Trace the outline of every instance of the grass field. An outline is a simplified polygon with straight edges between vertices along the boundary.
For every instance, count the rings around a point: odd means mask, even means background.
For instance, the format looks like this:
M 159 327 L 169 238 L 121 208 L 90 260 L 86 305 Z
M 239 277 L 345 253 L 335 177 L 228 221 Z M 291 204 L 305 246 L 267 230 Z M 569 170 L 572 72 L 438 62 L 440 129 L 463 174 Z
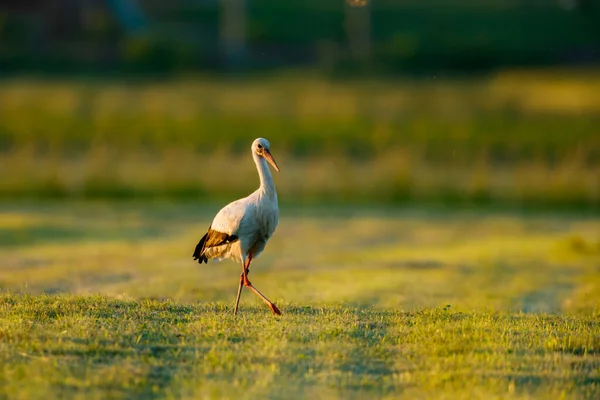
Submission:
M 0 203 L 0 399 L 56 398 L 169 398 L 313 398 L 554 399 L 594 399 L 600 396 L 600 220 L 595 215 L 500 212 L 491 210 L 452 211 L 444 209 L 349 208 L 283 208 L 280 226 L 263 255 L 252 265 L 252 282 L 281 308 L 283 315 L 275 318 L 250 292 L 244 292 L 239 317 L 231 315 L 240 267 L 230 262 L 198 266 L 190 259 L 193 248 L 218 206 L 185 203 L 53 203 Z
M 1 81 L 0 99 L 0 170 L 12 171 L 0 180 L 0 198 L 72 197 L 76 198 L 137 197 L 200 198 L 232 198 L 232 189 L 248 191 L 254 189 L 255 171 L 248 154 L 249 145 L 255 137 L 267 137 L 286 177 L 277 182 L 283 201 L 301 203 L 341 202 L 398 204 L 413 201 L 433 201 L 439 203 L 519 204 L 596 208 L 600 202 L 600 96 L 600 72 L 582 71 L 508 71 L 467 80 L 446 79 L 330 81 L 315 76 L 294 74 L 234 80 L 193 77 L 163 82 L 86 81 L 52 81 L 21 78 Z M 235 171 L 222 180 L 223 171 Z

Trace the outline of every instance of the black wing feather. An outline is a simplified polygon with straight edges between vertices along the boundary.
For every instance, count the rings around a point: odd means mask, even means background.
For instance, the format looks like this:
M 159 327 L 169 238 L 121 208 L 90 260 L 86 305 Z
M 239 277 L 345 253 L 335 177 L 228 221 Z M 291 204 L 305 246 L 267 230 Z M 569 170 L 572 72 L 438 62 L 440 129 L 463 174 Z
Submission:
M 207 263 L 208 260 L 207 257 L 202 254 L 204 249 L 204 244 L 205 244 L 208 233 L 206 233 L 201 239 L 197 245 L 196 246 L 193 255 L 194 260 L 198 260 L 199 263 L 202 264 L 202 262 Z
M 209 227 L 208 231 L 201 239 L 195 248 L 193 255 L 194 260 L 198 260 L 200 264 L 208 262 L 208 258 L 205 254 L 205 250 L 209 248 L 218 246 L 234 242 L 239 239 L 237 236 L 228 234 L 214 230 Z

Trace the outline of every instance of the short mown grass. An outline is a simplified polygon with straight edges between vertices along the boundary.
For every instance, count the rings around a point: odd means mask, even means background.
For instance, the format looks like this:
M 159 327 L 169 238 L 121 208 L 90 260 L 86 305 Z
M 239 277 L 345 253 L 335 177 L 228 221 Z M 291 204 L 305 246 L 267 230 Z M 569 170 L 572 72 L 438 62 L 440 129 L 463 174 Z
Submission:
M 0 326 L 3 345 L 0 381 L 2 394 L 8 398 L 297 398 L 396 398 L 400 396 L 438 398 L 595 398 L 600 391 L 598 316 L 565 316 L 483 311 L 455 312 L 449 307 L 409 311 L 336 305 L 308 306 L 283 304 L 285 315 L 274 319 L 261 306 L 246 307 L 238 318 L 233 318 L 230 303 L 181 304 L 170 300 L 120 300 L 99 296 L 37 296 L 5 294 L 0 297 L 2 318 Z
M 251 281 L 280 307 L 284 315 L 276 318 L 252 293 L 244 291 L 239 316 L 232 314 L 240 267 L 231 262 L 197 265 L 191 258 L 192 250 L 218 206 L 187 203 L 24 202 L 0 204 L 0 399 L 77 398 L 94 399 L 257 398 L 280 399 L 320 398 L 547 399 L 596 399 L 600 394 L 600 222 L 594 214 L 528 214 L 514 211 L 335 207 L 303 208 L 282 207 L 281 223 L 263 255 L 251 266 Z

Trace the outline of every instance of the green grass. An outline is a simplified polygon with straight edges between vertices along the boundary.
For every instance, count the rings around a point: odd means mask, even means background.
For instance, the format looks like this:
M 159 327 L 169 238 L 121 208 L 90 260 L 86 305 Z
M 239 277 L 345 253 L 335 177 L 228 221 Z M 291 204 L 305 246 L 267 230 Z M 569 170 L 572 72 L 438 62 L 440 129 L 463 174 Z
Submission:
M 12 171 L 0 181 L 0 198 L 36 198 L 57 197 L 96 198 L 109 197 L 230 198 L 235 190 L 252 191 L 257 180 L 248 152 L 249 145 L 255 137 L 266 137 L 272 142 L 273 152 L 284 171 L 277 183 L 283 199 L 304 203 L 330 201 L 396 204 L 409 201 L 430 201 L 440 203 L 503 203 L 596 208 L 600 202 L 598 187 L 600 144 L 597 128 L 600 124 L 600 79 L 597 71 L 513 71 L 470 80 L 329 81 L 305 75 L 288 75 L 232 81 L 191 78 L 166 82 L 56 81 L 17 79 L 3 81 L 0 93 L 0 169 Z M 225 177 L 223 171 L 237 171 Z
M 237 320 L 232 317 L 231 308 L 221 302 L 184 305 L 169 301 L 150 300 L 126 301 L 103 297 L 47 296 L 38 297 L 3 295 L 2 322 L 3 349 L 2 389 L 7 398 L 83 397 L 88 398 L 294 398 L 395 398 L 399 395 L 441 398 L 595 398 L 600 391 L 600 374 L 598 370 L 598 317 L 570 317 L 516 313 L 456 312 L 443 308 L 406 311 L 337 306 L 316 307 L 287 305 L 285 317 L 274 319 L 255 306 L 246 309 Z
M 276 317 L 250 292 L 244 292 L 239 317 L 231 315 L 240 267 L 230 262 L 198 266 L 191 259 L 192 249 L 218 207 L 179 203 L 69 203 L 0 203 L 0 345 L 0 398 L 309 398 L 372 398 L 593 399 L 600 395 L 600 219 L 589 215 L 424 209 L 366 208 L 283 208 L 280 226 L 263 254 L 251 267 L 251 281 L 280 307 L 284 315 Z

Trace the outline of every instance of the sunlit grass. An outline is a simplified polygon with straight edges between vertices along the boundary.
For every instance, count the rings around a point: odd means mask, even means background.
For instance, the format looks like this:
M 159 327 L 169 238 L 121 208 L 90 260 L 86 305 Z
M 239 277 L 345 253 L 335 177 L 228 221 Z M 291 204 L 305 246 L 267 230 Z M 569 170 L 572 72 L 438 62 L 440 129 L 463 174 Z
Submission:
M 302 201 L 344 201 L 396 203 L 404 201 L 418 201 L 528 204 L 594 208 L 600 203 L 599 136 L 598 74 L 591 71 L 551 72 L 545 71 L 514 72 L 470 80 L 378 81 L 335 82 L 306 76 L 284 76 L 231 81 L 195 79 L 156 83 L 13 80 L 3 81 L 0 93 L 0 169 L 13 171 L 0 181 L 1 197 L 186 197 L 197 196 L 226 197 L 253 189 L 256 181 L 254 168 L 248 156 L 248 145 L 256 136 L 268 137 L 284 171 L 277 183 L 283 199 Z
M 281 308 L 284 316 L 277 318 L 249 292 L 244 292 L 239 317 L 231 316 L 240 267 L 232 262 L 197 265 L 190 254 L 218 206 L 200 206 L 190 203 L 5 203 L 0 208 L 0 340 L 0 397 L 15 398 L 353 398 L 540 398 L 595 399 L 600 393 L 599 356 L 600 340 L 600 220 L 592 215 L 519 214 L 506 212 L 344 207 L 306 208 L 283 207 L 281 223 L 263 255 L 252 264 L 251 281 Z

